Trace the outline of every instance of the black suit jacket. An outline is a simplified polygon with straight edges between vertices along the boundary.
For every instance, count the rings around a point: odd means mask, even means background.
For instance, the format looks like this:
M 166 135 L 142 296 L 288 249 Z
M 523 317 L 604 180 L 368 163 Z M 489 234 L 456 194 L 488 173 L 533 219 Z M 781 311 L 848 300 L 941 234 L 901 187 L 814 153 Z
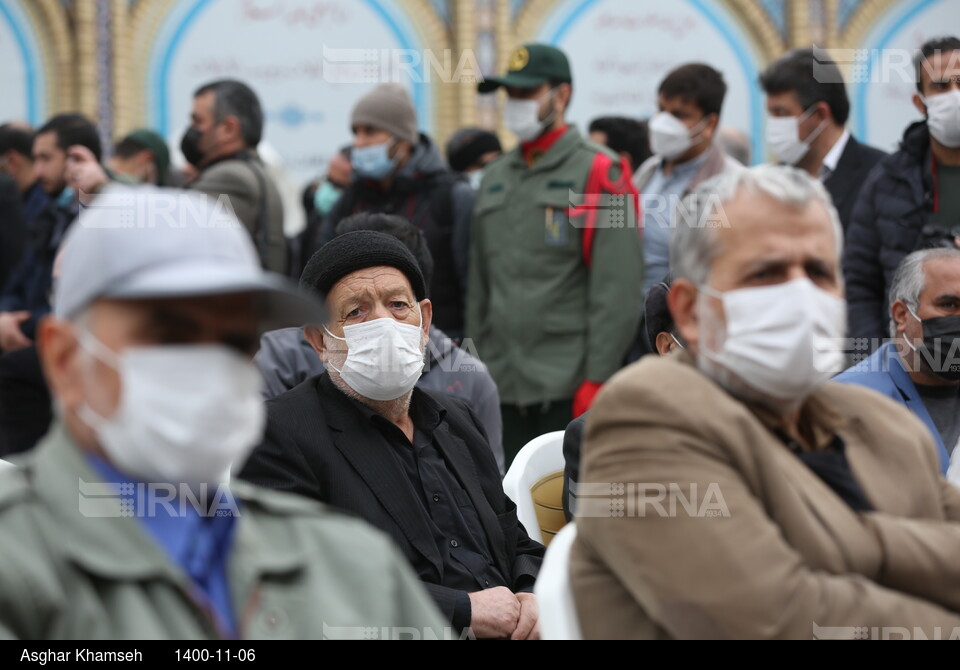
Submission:
M 305 495 L 358 515 L 391 536 L 407 557 L 444 614 L 452 621 L 455 605 L 462 592 L 440 585 L 442 560 L 428 525 L 420 515 L 415 492 L 396 460 L 383 451 L 390 445 L 354 403 L 334 386 L 326 372 L 267 402 L 268 421 L 264 443 L 256 449 L 240 473 L 240 477 L 266 487 Z M 454 397 L 416 389 L 413 402 L 432 403 L 445 413 L 441 424 L 434 432 L 439 451 L 471 499 L 492 550 L 494 563 L 515 590 L 529 587 L 539 571 L 545 547 L 530 539 L 517 518 L 516 506 L 503 492 L 499 471 L 482 427 L 467 405 Z
M 860 143 L 851 135 L 837 164 L 836 170 L 827 179 L 824 184 L 831 196 L 834 204 L 839 214 L 844 231 L 848 228 L 859 192 L 868 174 L 887 154 L 879 149 Z

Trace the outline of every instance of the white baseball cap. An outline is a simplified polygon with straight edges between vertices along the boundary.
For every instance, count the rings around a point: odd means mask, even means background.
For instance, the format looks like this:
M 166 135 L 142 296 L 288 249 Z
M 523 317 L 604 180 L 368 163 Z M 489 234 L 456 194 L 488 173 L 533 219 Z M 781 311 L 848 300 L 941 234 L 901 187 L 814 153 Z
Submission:
M 110 186 L 98 195 L 90 206 L 83 208 L 63 242 L 60 269 L 54 293 L 54 311 L 58 317 L 72 318 L 97 299 L 139 299 L 191 297 L 248 292 L 261 294 L 260 329 L 267 330 L 324 321 L 324 307 L 283 277 L 263 270 L 250 235 L 236 217 L 227 197 L 215 198 L 198 193 L 145 186 L 141 187 Z

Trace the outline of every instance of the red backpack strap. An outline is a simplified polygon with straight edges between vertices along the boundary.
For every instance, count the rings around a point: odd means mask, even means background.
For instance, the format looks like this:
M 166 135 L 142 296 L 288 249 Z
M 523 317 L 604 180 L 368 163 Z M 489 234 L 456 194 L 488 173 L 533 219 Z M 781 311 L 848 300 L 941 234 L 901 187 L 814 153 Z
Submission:
M 631 180 L 631 173 L 628 162 L 623 158 L 620 163 L 620 177 L 616 181 L 610 180 L 610 171 L 614 163 L 613 159 L 604 152 L 596 152 L 586 184 L 582 204 L 567 209 L 569 218 L 582 216 L 582 251 L 585 264 L 589 269 L 592 265 L 592 247 L 596 232 L 596 222 L 597 212 L 601 207 L 601 195 L 625 195 L 633 197 L 638 223 L 640 211 L 639 195 Z M 623 225 L 631 225 L 626 220 Z

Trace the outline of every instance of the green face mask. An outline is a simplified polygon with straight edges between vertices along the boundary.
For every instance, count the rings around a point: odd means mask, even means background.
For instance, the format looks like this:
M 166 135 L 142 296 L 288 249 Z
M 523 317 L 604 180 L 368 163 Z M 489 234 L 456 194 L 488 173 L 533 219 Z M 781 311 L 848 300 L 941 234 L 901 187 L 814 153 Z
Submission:
M 334 185 L 330 181 L 324 180 L 316 190 L 314 198 L 314 205 L 315 209 L 319 214 L 324 215 L 328 214 L 341 196 L 342 190 Z

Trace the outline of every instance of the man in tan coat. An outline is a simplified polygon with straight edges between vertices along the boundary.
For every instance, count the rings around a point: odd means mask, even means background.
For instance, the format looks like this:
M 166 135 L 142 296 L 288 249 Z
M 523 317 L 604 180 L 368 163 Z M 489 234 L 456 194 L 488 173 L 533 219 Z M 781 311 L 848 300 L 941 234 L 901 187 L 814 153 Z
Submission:
M 671 244 L 671 266 L 677 277 L 667 300 L 686 349 L 665 358 L 649 357 L 614 377 L 600 395 L 588 420 L 582 474 L 595 496 L 578 500 L 578 538 L 572 554 L 572 580 L 581 627 L 586 638 L 705 638 L 960 637 L 960 494 L 941 477 L 930 433 L 908 410 L 869 390 L 825 381 L 841 368 L 845 310 L 839 263 L 842 237 L 836 212 L 822 186 L 796 169 L 764 165 L 705 183 L 694 195 L 696 222 L 676 228 Z

